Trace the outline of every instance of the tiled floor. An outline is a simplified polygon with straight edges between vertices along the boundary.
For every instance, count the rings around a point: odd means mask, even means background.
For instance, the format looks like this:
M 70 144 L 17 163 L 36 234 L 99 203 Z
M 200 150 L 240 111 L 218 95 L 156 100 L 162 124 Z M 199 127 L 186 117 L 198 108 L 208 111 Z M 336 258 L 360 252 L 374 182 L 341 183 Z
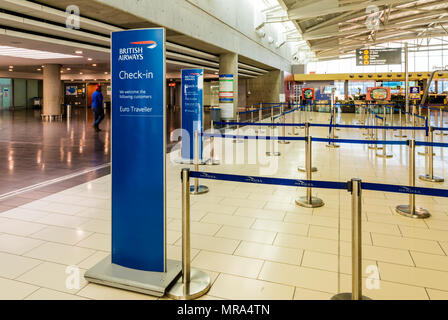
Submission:
M 214 284 L 205 299 L 328 299 L 336 293 L 349 291 L 351 286 L 350 195 L 346 191 L 314 190 L 314 194 L 325 200 L 325 207 L 314 209 L 298 208 L 293 201 L 306 190 L 295 188 L 204 180 L 200 182 L 210 187 L 210 194 L 191 197 L 192 236 L 192 266 L 209 272 Z M 87 283 L 82 274 L 110 253 L 110 189 L 111 177 L 107 175 L 0 213 L 0 299 L 155 299 L 148 296 Z M 363 191 L 363 273 L 364 294 L 374 299 L 448 299 L 448 199 L 417 196 L 417 204 L 430 210 L 432 217 L 426 220 L 413 220 L 394 214 L 394 206 L 407 203 L 407 195 Z M 368 181 L 406 185 L 408 177 L 406 146 L 389 147 L 395 158 L 385 160 L 375 157 L 375 153 L 364 145 L 344 145 L 339 149 L 327 149 L 323 143 L 314 143 L 313 148 L 313 164 L 320 170 L 313 175 L 316 180 L 345 181 L 355 177 Z M 168 202 L 167 227 L 168 258 L 181 259 L 181 204 L 179 172 L 182 166 L 168 162 L 167 177 Z M 304 162 L 304 142 L 295 142 L 288 145 L 279 145 L 281 157 L 269 158 L 279 166 L 272 176 L 287 178 L 304 178 L 305 174 L 297 172 L 297 166 Z M 264 164 L 226 164 L 211 167 L 205 166 L 200 170 L 258 176 Z M 436 148 L 435 169 L 437 175 L 448 178 L 447 150 Z M 70 274 L 67 266 L 77 266 L 79 270 L 79 287 L 66 285 Z M 343 129 L 337 133 L 342 138 L 362 138 L 358 129 Z M 425 158 L 417 155 L 417 175 L 425 172 Z M 434 184 L 417 181 L 418 186 L 448 188 L 448 183 Z M 327 129 L 312 128 L 313 136 L 326 137 Z M 328 114 L 313 114 L 314 122 L 328 121 Z M 354 115 L 343 115 L 341 121 L 350 123 Z M 378 268 L 379 282 L 374 282 L 375 269 L 371 266 Z M 243 148 L 245 144 L 237 144 L 235 148 Z

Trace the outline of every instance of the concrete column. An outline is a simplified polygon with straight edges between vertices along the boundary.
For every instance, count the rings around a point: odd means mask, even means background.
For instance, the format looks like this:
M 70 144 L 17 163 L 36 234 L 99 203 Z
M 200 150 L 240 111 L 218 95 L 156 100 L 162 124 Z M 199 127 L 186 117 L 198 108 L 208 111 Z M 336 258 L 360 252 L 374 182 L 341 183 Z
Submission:
M 219 71 L 220 75 L 227 74 L 232 74 L 234 81 L 234 93 L 233 112 L 233 116 L 229 115 L 230 116 L 225 116 L 226 112 L 222 109 L 221 114 L 224 120 L 236 120 L 236 117 L 238 109 L 238 54 L 234 53 L 226 53 L 220 55 L 219 67 Z
M 61 114 L 62 92 L 62 86 L 60 73 L 61 69 L 61 65 L 53 64 L 49 64 L 43 66 L 43 115 L 59 115 Z
M 349 80 L 345 80 L 344 85 L 344 90 L 345 100 L 348 100 L 349 98 Z

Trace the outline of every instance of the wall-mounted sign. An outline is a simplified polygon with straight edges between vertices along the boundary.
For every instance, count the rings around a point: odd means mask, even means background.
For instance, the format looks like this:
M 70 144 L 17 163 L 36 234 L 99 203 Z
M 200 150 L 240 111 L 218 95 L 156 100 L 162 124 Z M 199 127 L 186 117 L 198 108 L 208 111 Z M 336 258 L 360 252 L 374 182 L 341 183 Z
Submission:
M 219 76 L 219 105 L 221 109 L 221 118 L 227 120 L 233 119 L 235 111 L 234 108 L 234 74 L 224 74 Z
M 182 89 L 182 96 L 181 100 L 182 112 L 181 116 L 182 118 L 182 146 L 181 155 L 183 160 L 193 160 L 194 156 L 194 132 L 197 131 L 202 134 L 203 130 L 203 92 L 204 74 L 203 69 L 182 69 L 181 73 L 182 81 L 181 85 Z M 202 139 L 199 139 L 199 150 L 200 162 L 202 159 Z
M 313 88 L 303 88 L 302 91 L 302 98 L 305 100 L 315 100 L 315 89 Z
M 71 96 L 69 95 L 77 96 L 78 94 L 78 90 L 77 86 L 67 86 L 66 89 L 66 95 Z
M 367 88 L 367 93 L 366 100 L 372 101 L 383 100 L 390 100 L 391 98 L 391 92 L 390 87 L 371 87 Z
M 286 101 L 286 94 L 282 93 L 283 94 L 279 94 L 279 102 L 281 103 L 285 103 Z
M 409 88 L 410 92 L 409 97 L 411 100 L 417 100 L 421 99 L 421 92 L 420 87 L 411 87 Z
M 384 49 L 360 49 L 356 50 L 356 62 L 357 66 L 381 65 L 402 64 L 402 48 L 386 48 Z

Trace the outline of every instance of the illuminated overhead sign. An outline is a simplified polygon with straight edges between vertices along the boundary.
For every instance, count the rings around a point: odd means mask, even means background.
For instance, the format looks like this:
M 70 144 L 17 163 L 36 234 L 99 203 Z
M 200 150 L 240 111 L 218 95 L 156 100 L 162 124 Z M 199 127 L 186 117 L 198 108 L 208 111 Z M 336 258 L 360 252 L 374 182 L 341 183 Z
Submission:
M 402 48 L 386 48 L 384 49 L 360 49 L 356 50 L 356 62 L 357 66 L 381 65 L 402 64 Z

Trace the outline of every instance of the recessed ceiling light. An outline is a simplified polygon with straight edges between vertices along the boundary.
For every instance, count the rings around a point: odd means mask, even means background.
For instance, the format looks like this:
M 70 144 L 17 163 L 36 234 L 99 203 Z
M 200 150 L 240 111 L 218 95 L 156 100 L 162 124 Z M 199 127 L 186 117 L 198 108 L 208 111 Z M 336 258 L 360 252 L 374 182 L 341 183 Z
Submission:
M 70 68 L 66 68 L 67 71 L 70 71 L 72 69 Z
M 41 71 L 43 69 L 39 68 L 38 67 L 37 71 Z
M 75 53 L 78 54 L 83 54 L 83 51 L 81 50 L 76 50 Z
M 75 58 L 79 58 L 78 56 L 74 56 L 65 54 L 50 52 L 46 51 L 36 50 L 21 48 L 6 46 L 0 46 L 0 56 L 7 56 L 19 58 L 42 60 L 45 59 L 52 59 Z
M 83 75 L 83 72 L 80 72 L 80 75 Z
M 98 65 L 96 64 L 92 64 L 93 67 L 96 67 Z
M 94 60 L 91 58 L 86 59 L 89 61 L 90 61 Z
M 13 66 L 9 66 L 10 69 L 11 67 L 11 69 L 15 67 Z

